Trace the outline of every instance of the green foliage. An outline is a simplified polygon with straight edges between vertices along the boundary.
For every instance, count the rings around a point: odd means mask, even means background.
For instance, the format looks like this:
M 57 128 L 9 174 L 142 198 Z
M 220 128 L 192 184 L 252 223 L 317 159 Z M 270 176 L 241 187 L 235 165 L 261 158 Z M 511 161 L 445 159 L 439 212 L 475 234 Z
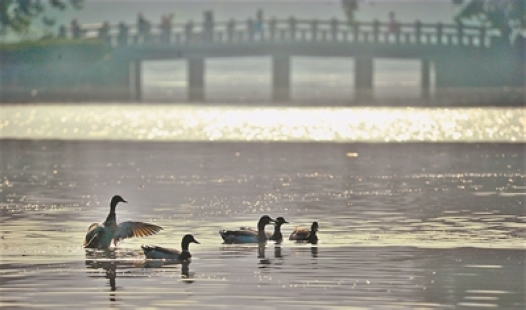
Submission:
M 474 21 L 493 29 L 499 30 L 503 38 L 508 38 L 514 30 L 526 30 L 526 0 L 452 0 L 454 4 L 460 8 L 460 9 L 455 19 L 458 23 L 466 21 Z
M 44 15 L 47 8 L 55 9 L 63 11 L 68 7 L 65 0 L 50 0 L 45 3 L 40 0 L 0 0 L 0 33 L 4 34 L 8 32 L 23 33 L 27 31 L 33 20 L 41 16 L 44 24 L 48 26 L 54 25 L 54 20 Z M 84 0 L 68 0 L 69 6 L 76 9 L 82 8 Z

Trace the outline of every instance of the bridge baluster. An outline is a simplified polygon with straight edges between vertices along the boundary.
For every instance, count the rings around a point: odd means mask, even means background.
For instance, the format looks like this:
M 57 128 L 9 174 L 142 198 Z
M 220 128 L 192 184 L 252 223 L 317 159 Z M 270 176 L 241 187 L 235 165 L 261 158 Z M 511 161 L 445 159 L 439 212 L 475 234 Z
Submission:
M 417 44 L 421 44 L 421 31 L 422 25 L 420 20 L 417 20 L 415 24 L 415 43 Z
M 458 23 L 457 26 L 457 31 L 458 45 L 463 45 L 464 43 L 464 27 L 462 23 Z
M 353 25 L 353 38 L 354 42 L 359 42 L 359 36 L 360 26 L 359 22 L 356 21 Z
M 380 24 L 378 20 L 374 20 L 373 25 L 373 39 L 376 44 L 378 42 L 379 34 L 379 24 Z
M 438 45 L 442 45 L 443 28 L 443 24 L 440 22 L 439 22 L 436 27 L 437 37 L 437 43 Z
M 296 37 L 296 20 L 292 15 L 289 19 L 289 26 L 290 36 L 290 40 L 294 41 Z
M 276 19 L 273 17 L 269 22 L 269 35 L 270 41 L 274 41 L 275 40 L 276 28 Z
M 184 32 L 185 30 L 185 39 L 186 43 L 190 43 L 192 41 L 193 37 L 193 22 L 194 21 L 190 20 L 186 23 L 185 27 Z
M 230 19 L 227 24 L 227 39 L 230 43 L 234 41 L 235 33 L 235 21 L 234 19 Z
M 318 22 L 317 20 L 313 20 L 311 23 L 311 35 L 312 41 L 316 41 L 317 40 L 318 26 Z
M 486 46 L 486 28 L 483 26 L 482 25 L 479 29 L 480 32 L 479 37 L 479 47 L 483 47 Z
M 254 39 L 254 24 L 252 18 L 248 18 L 247 21 L 247 29 L 248 41 L 253 41 Z
M 336 18 L 332 18 L 330 23 L 331 27 L 331 31 L 332 41 L 337 41 L 338 33 L 338 20 Z

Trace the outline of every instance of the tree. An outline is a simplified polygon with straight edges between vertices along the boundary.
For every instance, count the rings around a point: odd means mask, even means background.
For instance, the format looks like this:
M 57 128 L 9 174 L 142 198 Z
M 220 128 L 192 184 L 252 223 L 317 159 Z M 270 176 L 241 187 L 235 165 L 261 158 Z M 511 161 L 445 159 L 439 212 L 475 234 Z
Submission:
M 462 0 L 452 0 L 454 5 L 458 6 L 460 9 L 455 18 L 456 22 L 474 21 L 486 26 L 491 29 L 498 30 L 504 39 L 509 39 L 511 34 L 515 31 L 526 31 L 526 0 L 470 0 L 466 1 Z
M 47 26 L 51 26 L 55 23 L 54 19 L 48 17 L 43 14 L 48 7 L 50 8 L 64 11 L 68 6 L 67 1 L 70 6 L 76 9 L 82 8 L 84 0 L 57 0 L 49 0 L 45 3 L 40 0 L 0 0 L 0 34 L 5 34 L 9 32 L 19 33 L 23 33 L 27 31 L 34 20 L 40 16 L 42 16 L 42 22 Z

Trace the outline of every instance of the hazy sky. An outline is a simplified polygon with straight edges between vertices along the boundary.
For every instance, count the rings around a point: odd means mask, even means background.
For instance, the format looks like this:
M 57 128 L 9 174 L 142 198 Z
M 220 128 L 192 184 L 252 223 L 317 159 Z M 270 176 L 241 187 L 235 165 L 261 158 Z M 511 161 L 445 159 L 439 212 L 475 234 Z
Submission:
M 254 17 L 256 12 L 260 8 L 264 10 L 265 18 L 275 17 L 280 18 L 286 18 L 292 15 L 301 18 L 308 18 L 329 19 L 333 17 L 345 19 L 340 0 L 312 1 L 257 1 L 253 0 L 223 1 L 214 0 L 202 1 L 185 1 L 175 0 L 153 1 L 121 0 L 106 1 L 92 0 L 86 0 L 84 9 L 78 11 L 74 10 L 69 10 L 56 15 L 62 23 L 68 24 L 71 19 L 77 17 L 82 24 L 98 23 L 106 20 L 113 24 L 122 21 L 129 23 L 135 23 L 138 12 L 142 12 L 146 18 L 156 23 L 160 20 L 160 15 L 173 13 L 175 17 L 174 22 L 185 22 L 191 19 L 201 22 L 204 10 L 213 10 L 215 20 L 220 21 L 232 18 L 244 20 L 250 16 Z M 381 20 L 387 20 L 389 11 L 394 11 L 398 20 L 403 21 L 414 21 L 419 19 L 425 22 L 451 22 L 456 10 L 453 6 L 451 0 L 420 1 L 416 0 L 396 1 L 391 0 L 375 1 L 369 0 L 360 2 L 360 8 L 357 14 L 358 19 L 367 21 L 377 18 Z

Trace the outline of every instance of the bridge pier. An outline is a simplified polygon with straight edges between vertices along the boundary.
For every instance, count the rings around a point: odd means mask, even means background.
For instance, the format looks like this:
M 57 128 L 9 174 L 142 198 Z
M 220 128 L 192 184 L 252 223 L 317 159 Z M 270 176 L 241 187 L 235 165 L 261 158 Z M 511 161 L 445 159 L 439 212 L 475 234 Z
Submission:
M 430 65 L 430 61 L 431 60 L 423 58 L 421 62 L 421 78 L 422 98 L 425 99 L 429 99 L 430 97 L 430 82 L 431 78 Z
M 204 102 L 204 74 L 205 70 L 204 63 L 204 58 L 200 57 L 193 57 L 188 59 L 188 100 L 191 102 Z
M 273 102 L 286 102 L 290 101 L 290 55 L 274 55 L 272 61 L 272 98 Z
M 141 90 L 142 86 L 142 79 L 141 60 L 131 60 L 128 67 L 129 85 L 129 97 L 130 101 L 135 101 L 140 102 L 142 99 L 142 94 Z
M 371 100 L 373 96 L 373 58 L 368 56 L 359 56 L 355 58 L 355 82 L 356 98 L 357 102 L 361 102 Z

